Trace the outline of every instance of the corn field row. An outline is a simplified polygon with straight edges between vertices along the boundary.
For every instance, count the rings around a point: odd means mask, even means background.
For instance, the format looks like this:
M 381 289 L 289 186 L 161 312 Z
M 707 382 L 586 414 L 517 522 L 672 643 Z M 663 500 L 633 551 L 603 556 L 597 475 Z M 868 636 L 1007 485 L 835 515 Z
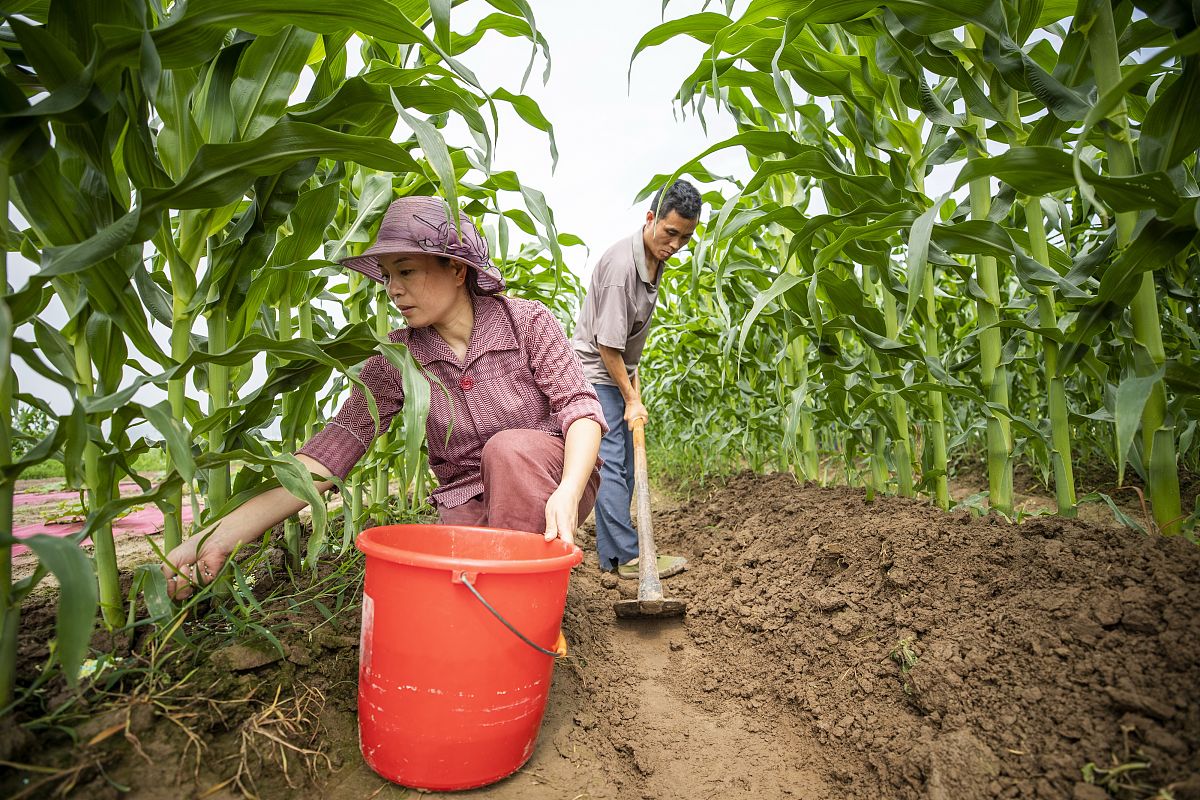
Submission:
M 528 74 L 548 49 L 525 0 L 486 0 L 491 12 L 464 34 L 449 29 L 450 2 L 207 0 L 162 5 L 158 0 L 7 2 L 1 44 L 0 206 L 7 210 L 0 256 L 0 554 L 0 709 L 11 701 L 20 603 L 50 570 L 61 584 L 56 657 L 72 681 L 85 657 L 98 609 L 109 629 L 136 623 L 142 593 L 154 624 L 169 628 L 179 620 L 156 564 L 140 569 L 129 597 L 121 593 L 111 522 L 126 509 L 154 502 L 165 514 L 164 553 L 186 536 L 181 512 L 190 503 L 198 524 L 209 523 L 254 495 L 281 484 L 313 502 L 313 532 L 302 542 L 297 519 L 286 523 L 286 546 L 295 567 L 347 547 L 362 522 L 421 505 L 429 487 L 422 451 L 425 409 L 414 391 L 400 421 L 377 442 L 343 489 L 345 521 L 340 542 L 326 542 L 327 506 L 292 453 L 343 401 L 363 359 L 382 348 L 416 377 L 415 363 L 385 337 L 401 320 L 375 286 L 333 262 L 362 250 L 392 198 L 435 193 L 483 222 L 513 287 L 566 313 L 574 277 L 563 269 L 562 248 L 580 241 L 559 231 L 541 193 L 491 165 L 503 107 L 546 135 L 554 154 L 553 128 L 530 96 L 484 84 L 458 58 L 488 34 L 527 39 L 531 48 Z M 68 486 L 82 490 L 88 519 L 79 535 L 24 539 L 41 561 L 37 573 L 14 583 L 11 568 L 13 491 L 21 472 L 48 459 L 62 461 Z M 65 415 L 19 385 L 17 366 L 59 384 L 72 399 Z M 37 408 L 55 421 L 49 434 L 35 441 L 11 424 L 21 407 Z M 137 457 L 153 449 L 166 452 L 167 475 L 153 483 L 134 468 Z M 38 267 L 23 287 L 9 280 L 8 255 L 17 252 Z M 51 302 L 60 304 L 69 321 L 61 329 L 42 320 Z M 455 126 L 470 133 L 466 146 L 448 144 L 442 132 Z M 130 478 L 143 490 L 122 498 L 117 484 Z M 146 404 L 144 387 L 158 388 L 164 401 Z M 95 545 L 91 559 L 78 544 L 89 536 Z M 266 373 L 253 381 L 257 360 Z
M 364 521 L 418 508 L 428 494 L 420 375 L 386 333 L 400 324 L 382 294 L 333 262 L 364 247 L 387 204 L 398 195 L 438 194 L 482 223 L 514 294 L 547 302 L 569 326 L 580 290 L 561 252 L 580 240 L 558 230 L 543 195 L 492 164 L 501 110 L 546 133 L 549 157 L 557 157 L 552 126 L 525 91 L 486 86 L 459 58 L 487 35 L 525 39 L 531 50 L 526 79 L 549 52 L 527 0 L 473 0 L 487 11 L 470 32 L 451 28 L 451 1 L 359 0 L 351 5 L 303 0 L 118 0 L 9 0 L 0 27 L 0 205 L 6 209 L 0 264 L 0 709 L 11 703 L 21 602 L 50 571 L 62 586 L 55 657 L 71 681 L 86 656 L 97 610 L 108 628 L 148 624 L 174 636 L 184 613 L 169 601 L 157 565 L 140 569 L 129 592 L 121 592 L 111 521 L 126 508 L 153 502 L 165 512 L 165 549 L 185 536 L 184 507 L 200 525 L 279 483 L 314 503 L 310 535 L 291 519 L 283 534 L 293 569 L 345 550 Z M 703 43 L 705 55 L 682 83 L 677 102 L 690 115 L 732 114 L 740 132 L 675 170 L 708 185 L 709 215 L 685 264 L 668 270 L 644 370 L 656 441 L 669 442 L 696 467 L 717 458 L 819 478 L 821 458 L 833 452 L 870 493 L 921 494 L 948 508 L 948 479 L 956 461 L 986 452 L 990 508 L 1013 516 L 1013 466 L 1032 462 L 1054 487 L 1060 514 L 1074 514 L 1078 459 L 1130 465 L 1146 485 L 1157 528 L 1173 534 L 1195 524 L 1180 502 L 1179 468 L 1199 469 L 1200 374 L 1197 149 L 1200 145 L 1200 36 L 1192 4 L 984 0 L 821 3 L 753 0 L 668 21 L 646 33 L 634 54 L 682 35 Z M 327 506 L 290 452 L 338 408 L 365 357 L 381 350 L 405 369 L 406 411 L 345 482 L 341 540 L 327 540 Z M 49 459 L 62 462 L 68 485 L 83 491 L 88 519 L 79 535 L 25 539 L 40 559 L 37 573 L 14 582 L 11 565 L 13 492 L 21 473 Z M 731 189 L 704 168 L 708 155 L 731 148 L 745 153 L 754 175 Z M 65 415 L 21 387 L 18 375 L 32 372 L 58 384 L 71 398 Z M 36 437 L 13 423 L 29 407 L 53 418 L 48 434 Z M 166 453 L 165 478 L 139 476 L 135 460 L 151 450 Z M 23 286 L 10 279 L 9 253 L 36 265 Z M 52 303 L 66 312 L 64 327 L 43 321 Z M 117 484 L 132 478 L 142 492 L 122 498 Z M 143 401 L 149 387 L 167 399 Z
M 1200 225 L 1197 152 L 1200 140 L 1200 33 L 1194 4 L 1135 2 L 750 2 L 738 13 L 704 12 L 664 23 L 644 35 L 635 53 L 683 35 L 704 43 L 707 52 L 679 89 L 679 106 L 696 115 L 731 114 L 739 131 L 678 169 L 706 181 L 705 157 L 732 147 L 745 153 L 754 174 L 731 193 L 706 195 L 714 210 L 687 269 L 674 273 L 672 299 L 647 355 L 657 409 L 669 433 L 697 461 L 733 449 L 757 467 L 773 466 L 819 480 L 819 454 L 835 452 L 869 493 L 926 494 L 947 509 L 953 461 L 986 451 L 989 506 L 1013 516 L 1013 467 L 1021 460 L 1036 466 L 1055 490 L 1059 514 L 1076 513 L 1075 459 L 1133 468 L 1145 484 L 1158 529 L 1172 534 L 1195 524 L 1180 503 L 1179 464 L 1197 469 L 1200 397 L 1197 229 Z

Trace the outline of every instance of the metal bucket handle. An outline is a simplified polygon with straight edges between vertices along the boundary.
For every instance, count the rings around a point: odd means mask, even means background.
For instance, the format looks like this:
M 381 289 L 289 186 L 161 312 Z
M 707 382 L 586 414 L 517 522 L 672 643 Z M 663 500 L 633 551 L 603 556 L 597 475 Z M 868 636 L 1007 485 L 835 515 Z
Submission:
M 452 582 L 462 583 L 487 610 L 510 631 L 525 643 L 540 653 L 556 658 L 565 657 L 566 653 L 565 640 L 560 632 L 559 643 L 559 649 L 555 651 L 544 648 L 532 641 L 509 622 L 486 600 L 474 586 L 472 582 L 476 574 L 459 571 L 454 571 L 452 575 Z

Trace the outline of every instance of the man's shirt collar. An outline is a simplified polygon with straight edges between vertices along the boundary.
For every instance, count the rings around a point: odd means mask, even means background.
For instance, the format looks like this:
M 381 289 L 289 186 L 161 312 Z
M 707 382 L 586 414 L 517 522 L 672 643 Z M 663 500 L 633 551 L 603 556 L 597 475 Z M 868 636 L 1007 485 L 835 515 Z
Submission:
M 643 235 L 644 228 L 639 228 L 632 240 L 632 251 L 635 266 L 640 279 L 649 286 L 653 287 L 657 287 L 657 278 L 661 275 L 662 267 L 661 263 L 654 280 L 650 279 L 646 256 Z

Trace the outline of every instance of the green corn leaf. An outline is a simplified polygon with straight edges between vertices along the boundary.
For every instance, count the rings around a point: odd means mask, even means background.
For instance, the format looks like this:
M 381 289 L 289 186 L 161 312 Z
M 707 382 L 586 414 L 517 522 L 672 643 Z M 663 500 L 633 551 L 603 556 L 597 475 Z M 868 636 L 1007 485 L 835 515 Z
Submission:
M 538 238 L 549 248 L 558 275 L 566 268 L 558 238 L 558 234 L 553 215 L 543 193 L 529 186 L 522 185 L 520 191 L 527 208 L 535 219 L 542 224 L 545 235 Z
M 289 26 L 275 34 L 259 36 L 245 49 L 238 63 L 237 74 L 230 89 L 230 98 L 241 140 L 252 139 L 262 134 L 279 119 L 287 107 L 290 95 L 295 89 L 301 72 L 317 38 L 312 32 Z
M 341 187 L 337 182 L 331 181 L 319 187 L 302 193 L 289 215 L 290 235 L 280 237 L 272 250 L 268 265 L 273 266 L 291 265 L 306 259 L 319 249 L 325 237 L 325 232 L 337 212 Z M 387 181 L 387 189 L 390 194 L 390 181 Z
M 448 216 L 452 219 L 457 232 L 460 222 L 457 177 L 444 140 L 439 132 L 429 122 L 413 117 L 404 110 L 398 99 L 394 97 L 393 102 L 399 115 L 414 132 L 420 146 L 439 181 L 442 193 L 450 209 Z
M 294 496 L 310 505 L 312 514 L 313 528 L 307 544 L 307 562 L 310 567 L 314 566 L 317 559 L 324 550 L 326 539 L 327 511 L 324 502 L 316 488 L 308 469 L 297 460 L 293 455 L 285 453 L 270 461 L 273 473 L 280 484 Z
M 1123 304 L 1131 300 L 1138 287 L 1142 273 L 1166 268 L 1176 256 L 1193 242 L 1196 231 L 1185 229 L 1181 230 L 1155 219 L 1148 221 L 1133 241 L 1102 274 L 1095 304 L 1114 303 Z
M 538 44 L 541 43 L 544 55 L 547 60 L 547 70 L 544 74 L 543 83 L 549 79 L 549 53 L 544 44 L 544 39 L 538 31 L 537 23 L 530 4 L 527 0 L 487 0 L 492 7 L 522 21 L 529 31 L 522 34 L 534 44 L 530 65 L 527 68 L 521 84 L 522 90 L 527 81 L 532 63 Z
M 191 484 L 195 474 L 195 464 L 191 450 L 191 440 L 189 434 L 182 421 L 175 417 L 168 400 L 153 406 L 143 406 L 143 411 L 147 420 L 163 435 L 172 465 L 187 482 Z
M 1122 104 L 1133 86 L 1145 79 L 1169 59 L 1200 53 L 1200 27 L 1170 45 L 1148 56 L 1141 64 L 1126 73 L 1118 83 L 1101 96 L 1083 120 L 1083 131 L 1078 138 L 1072 157 L 1073 175 L 1084 196 L 1091 200 L 1094 181 L 1090 180 L 1082 160 L 1082 146 L 1092 128 Z M 1156 124 L 1152 129 L 1152 134 L 1159 132 Z
M 166 579 L 157 563 L 138 565 L 134 586 L 141 592 L 151 619 L 161 624 L 168 622 L 175 616 L 175 608 L 168 595 Z M 134 607 L 131 601 L 130 608 Z
M 956 190 L 975 178 L 990 176 L 1009 184 L 1022 193 L 1032 196 L 1050 195 L 1073 186 L 1076 180 L 1071 156 L 1059 149 L 1048 147 L 1019 147 L 995 157 L 969 160 L 955 181 Z M 1114 211 L 1132 211 L 1152 208 L 1169 217 L 1183 200 L 1170 179 L 1162 172 L 1119 177 L 1101 175 L 1086 165 L 1078 164 L 1078 173 Z
M 1143 410 L 1152 390 L 1163 379 L 1164 371 L 1161 367 L 1154 374 L 1143 376 L 1128 375 L 1120 383 L 1117 389 L 1115 408 L 1115 421 L 1118 462 L 1118 484 L 1122 484 L 1125 466 L 1133 438 L 1139 427 Z
M 33 278 L 44 282 L 51 277 L 83 271 L 130 243 L 153 235 L 152 225 L 158 212 L 166 208 L 195 208 L 224 207 L 241 197 L 259 177 L 275 174 L 311 157 L 341 158 L 379 169 L 402 173 L 420 172 L 420 167 L 404 149 L 390 141 L 339 133 L 304 123 L 285 121 L 276 124 L 261 136 L 249 142 L 203 146 L 182 180 L 168 189 L 143 192 L 143 204 L 80 244 L 47 249 L 43 257 L 43 267 Z M 456 196 L 452 183 L 450 193 Z
M 707 44 L 713 41 L 717 33 L 726 27 L 730 22 L 729 18 L 721 14 L 704 12 L 661 24 L 642 36 L 636 45 L 631 55 L 627 78 L 631 81 L 632 63 L 640 53 L 648 48 L 660 45 L 678 36 L 685 35 Z
M 769 289 L 758 296 L 746 317 L 741 324 L 738 340 L 738 348 L 739 354 L 744 348 L 745 342 L 755 321 L 768 304 L 793 287 L 803 282 L 803 277 L 785 273 L 778 276 Z
M 390 177 L 383 175 L 368 175 L 363 182 L 363 187 L 359 197 L 354 221 L 348 226 L 339 240 L 326 248 L 327 258 L 335 261 L 348 255 L 345 248 L 350 241 L 356 241 L 364 237 L 366 229 L 380 218 L 392 200 L 393 194 L 392 181 Z M 335 204 L 337 197 L 337 186 L 333 183 L 334 189 L 329 205 Z M 298 253 L 288 250 L 287 255 L 298 255 Z
M 88 558 L 75 539 L 38 534 L 19 540 L 36 554 L 40 562 L 54 575 L 60 586 L 55 629 L 56 644 L 54 651 L 69 684 L 75 688 L 78 684 L 80 668 L 87 657 L 99 605 L 96 575 Z M 17 542 L 5 534 L 4 538 L 9 544 Z
M 407 463 L 416 463 L 425 437 L 426 421 L 430 407 L 431 397 L 430 381 L 404 345 L 390 343 L 381 346 L 382 353 L 401 374 L 405 399 L 404 404 L 405 456 Z
M 442 48 L 449 50 L 451 45 L 450 20 L 451 0 L 430 0 L 429 9 L 434 23 L 435 39 Z
M 1151 172 L 1169 170 L 1200 149 L 1200 125 L 1196 124 L 1194 109 L 1200 108 L 1200 60 L 1190 58 L 1184 60 L 1182 72 L 1158 97 L 1146 113 L 1138 141 L 1138 151 L 1144 169 Z
M 503 89 L 497 89 L 492 95 L 494 99 L 500 100 L 510 103 L 521 119 L 531 126 L 546 133 L 549 137 L 550 149 L 552 160 L 552 171 L 556 168 L 558 160 L 558 152 L 553 127 L 534 100 L 524 95 L 515 95 Z
M 1104 502 L 1112 512 L 1116 520 L 1121 524 L 1144 535 L 1148 533 L 1146 529 L 1139 523 L 1120 509 L 1110 496 L 1101 492 L 1091 492 L 1079 498 L 1077 502 L 1081 505 L 1085 503 L 1096 502 Z
M 908 262 L 906 284 L 909 294 L 900 328 L 906 327 L 912 312 L 918 305 L 923 289 L 928 262 L 929 243 L 933 228 L 937 220 L 939 211 L 947 196 L 943 195 L 934 202 L 912 225 L 909 236 L 907 258 Z

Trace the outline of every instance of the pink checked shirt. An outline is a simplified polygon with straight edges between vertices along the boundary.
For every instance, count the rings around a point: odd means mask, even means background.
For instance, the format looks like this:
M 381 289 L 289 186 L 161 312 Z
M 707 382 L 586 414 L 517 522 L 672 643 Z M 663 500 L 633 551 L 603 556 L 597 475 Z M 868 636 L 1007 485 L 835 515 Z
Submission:
M 481 457 L 484 444 L 499 430 L 530 429 L 564 437 L 571 424 L 581 418 L 592 418 L 607 432 L 602 409 L 593 389 L 584 379 L 581 365 L 553 314 L 539 302 L 493 296 L 472 297 L 475 317 L 465 361 L 460 361 L 433 327 L 399 329 L 390 334 L 391 341 L 405 344 L 416 362 L 446 389 L 431 380 L 431 403 L 426 428 L 430 465 L 440 484 L 432 496 L 442 507 L 456 507 L 482 493 Z M 370 446 L 376 434 L 363 391 L 356 386 L 333 420 L 299 450 L 344 479 Z M 402 375 L 383 355 L 366 360 L 359 375 L 375 397 L 382 432 L 403 405 Z

